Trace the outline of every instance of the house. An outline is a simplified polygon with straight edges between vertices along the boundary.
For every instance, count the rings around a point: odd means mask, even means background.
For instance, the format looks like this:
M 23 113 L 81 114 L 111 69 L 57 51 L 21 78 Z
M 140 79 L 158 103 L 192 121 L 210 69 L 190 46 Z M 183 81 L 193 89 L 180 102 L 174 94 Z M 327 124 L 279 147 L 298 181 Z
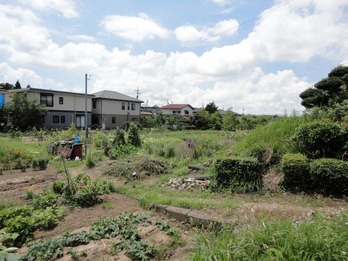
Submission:
M 194 112 L 195 109 L 190 105 L 188 104 L 170 104 L 160 107 L 159 111 L 166 115 L 174 115 L 189 116 L 193 116 Z
M 141 106 L 141 115 L 147 116 L 151 116 L 156 115 L 157 111 L 161 108 L 160 107 L 156 105 L 152 106 L 144 105 L 146 106 Z
M 92 99 L 93 95 L 87 95 L 80 93 L 43 89 L 33 88 L 29 87 L 29 88 L 9 90 L 5 93 L 5 102 L 10 102 L 14 93 L 27 92 L 27 99 L 31 100 L 35 100 L 40 103 L 45 105 L 47 109 L 47 112 L 43 120 L 45 127 L 50 128 L 58 128 L 58 129 L 71 127 L 70 126 L 73 121 L 78 129 L 85 127 L 85 121 L 87 121 L 87 126 L 91 126 L 92 113 L 91 108 Z M 87 113 L 87 119 L 86 118 L 86 111 Z M 87 110 L 85 109 L 87 104 Z
M 93 126 L 99 127 L 103 129 L 115 129 L 116 127 L 120 127 L 123 123 L 131 121 L 135 122 L 139 122 L 140 114 L 140 109 L 142 101 L 132 97 L 113 91 L 105 90 L 99 92 L 93 93 L 92 104 L 92 113 L 93 117 L 92 122 Z

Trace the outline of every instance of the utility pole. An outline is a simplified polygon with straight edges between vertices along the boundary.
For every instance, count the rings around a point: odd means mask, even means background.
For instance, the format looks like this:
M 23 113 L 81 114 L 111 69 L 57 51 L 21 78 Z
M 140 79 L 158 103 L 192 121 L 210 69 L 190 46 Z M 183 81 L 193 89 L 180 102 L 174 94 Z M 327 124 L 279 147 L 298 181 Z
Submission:
M 87 160 L 87 152 L 88 136 L 88 122 L 87 118 L 88 120 L 87 107 L 87 84 L 88 78 L 86 73 L 85 75 L 85 157 Z
M 138 99 L 140 94 L 141 94 L 139 88 L 138 86 L 136 90 L 133 91 L 136 91 L 136 99 Z

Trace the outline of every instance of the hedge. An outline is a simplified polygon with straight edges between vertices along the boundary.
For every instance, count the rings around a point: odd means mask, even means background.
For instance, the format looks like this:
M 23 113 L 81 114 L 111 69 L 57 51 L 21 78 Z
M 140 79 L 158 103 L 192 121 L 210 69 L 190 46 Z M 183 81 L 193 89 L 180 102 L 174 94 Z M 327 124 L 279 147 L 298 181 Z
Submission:
M 314 160 L 310 164 L 310 170 L 313 180 L 313 188 L 314 192 L 326 195 L 330 195 L 339 197 L 344 196 L 348 196 L 348 162 L 336 159 L 328 158 L 323 158 Z
M 292 192 L 309 191 L 311 188 L 311 183 L 312 183 L 311 179 L 309 163 L 307 157 L 301 154 L 296 154 L 288 153 L 283 156 L 281 164 L 281 168 L 283 173 L 284 173 L 284 177 L 282 182 L 282 186 L 287 190 Z
M 257 191 L 261 189 L 263 184 L 262 181 L 262 171 L 263 165 L 255 158 L 248 157 L 246 158 L 233 158 L 221 160 L 221 159 L 216 161 L 215 165 L 216 177 L 215 175 L 216 186 L 219 188 L 231 188 L 232 191 L 237 191 L 242 190 L 244 193 L 249 192 L 253 192 Z

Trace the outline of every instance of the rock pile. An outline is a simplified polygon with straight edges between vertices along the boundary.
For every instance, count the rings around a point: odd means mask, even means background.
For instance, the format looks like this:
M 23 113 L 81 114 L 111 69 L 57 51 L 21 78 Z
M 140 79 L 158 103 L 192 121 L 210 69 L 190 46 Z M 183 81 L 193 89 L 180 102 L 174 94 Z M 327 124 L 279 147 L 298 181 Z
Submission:
M 174 189 L 180 190 L 191 189 L 206 189 L 208 188 L 210 184 L 210 180 L 204 179 L 198 179 L 190 177 L 188 178 L 178 177 L 180 178 L 173 178 L 169 180 L 170 181 L 162 185 L 162 187 L 168 187 Z

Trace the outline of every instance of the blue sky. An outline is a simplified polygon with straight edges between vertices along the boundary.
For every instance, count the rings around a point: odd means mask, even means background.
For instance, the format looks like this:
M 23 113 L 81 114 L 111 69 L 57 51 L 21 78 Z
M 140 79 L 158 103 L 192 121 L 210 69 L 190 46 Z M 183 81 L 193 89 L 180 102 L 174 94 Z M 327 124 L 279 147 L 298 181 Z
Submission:
M 300 104 L 299 93 L 323 78 L 338 64 L 348 64 L 348 0 L 178 0 L 174 1 L 154 0 L 97 0 L 16 0 L 10 1 L 0 0 L 0 82 L 15 83 L 18 79 L 22 86 L 78 92 L 84 92 L 84 75 L 89 74 L 88 93 L 104 90 L 113 90 L 135 97 L 137 87 L 141 93 L 139 98 L 149 105 L 161 106 L 170 103 L 188 103 L 196 107 L 201 107 L 212 101 L 220 108 L 248 114 L 289 114 L 295 111 L 300 114 L 304 109 Z

